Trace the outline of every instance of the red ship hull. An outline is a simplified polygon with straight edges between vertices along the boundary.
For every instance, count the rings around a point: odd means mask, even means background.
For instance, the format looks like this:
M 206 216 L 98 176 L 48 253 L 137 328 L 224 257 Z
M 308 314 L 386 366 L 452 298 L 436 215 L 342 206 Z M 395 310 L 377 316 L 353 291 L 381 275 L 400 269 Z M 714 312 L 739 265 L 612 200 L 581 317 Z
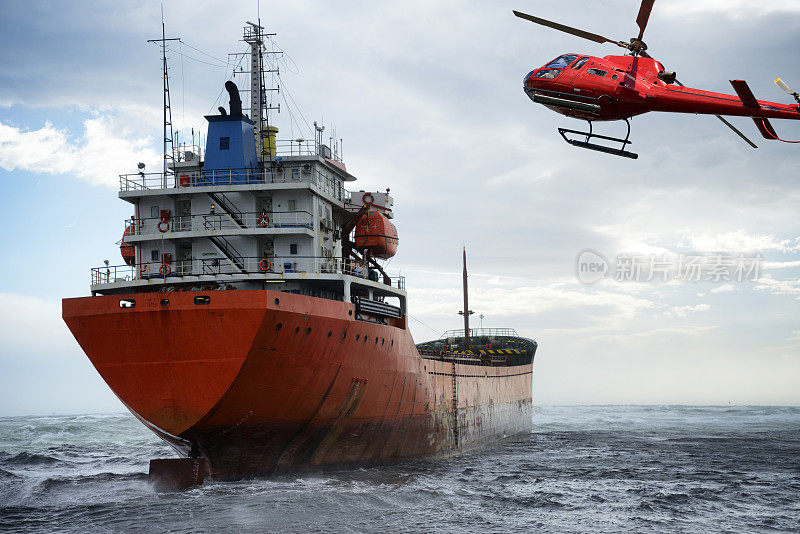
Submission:
M 412 458 L 448 455 L 457 452 L 477 449 L 530 432 L 532 401 L 532 364 L 500 367 L 468 365 L 421 358 L 403 318 L 387 325 L 357 320 L 353 304 L 273 291 L 232 291 L 153 293 L 63 299 L 63 318 L 97 370 L 121 401 L 154 432 L 187 455 L 192 447 L 205 459 L 211 480 L 235 479 L 312 466 L 379 463 Z M 120 299 L 135 299 L 134 308 L 120 308 Z M 195 304 L 195 296 L 211 296 L 208 304 Z

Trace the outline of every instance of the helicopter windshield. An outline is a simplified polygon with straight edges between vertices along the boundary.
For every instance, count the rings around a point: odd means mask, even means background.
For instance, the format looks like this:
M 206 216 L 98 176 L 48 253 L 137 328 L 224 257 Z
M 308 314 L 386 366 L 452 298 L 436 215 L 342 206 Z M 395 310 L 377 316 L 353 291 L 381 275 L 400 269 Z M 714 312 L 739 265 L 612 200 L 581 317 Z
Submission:
M 578 58 L 578 55 L 566 54 L 559 57 L 544 67 L 545 68 L 552 68 L 559 69 L 567 67 L 570 64 L 576 59 Z

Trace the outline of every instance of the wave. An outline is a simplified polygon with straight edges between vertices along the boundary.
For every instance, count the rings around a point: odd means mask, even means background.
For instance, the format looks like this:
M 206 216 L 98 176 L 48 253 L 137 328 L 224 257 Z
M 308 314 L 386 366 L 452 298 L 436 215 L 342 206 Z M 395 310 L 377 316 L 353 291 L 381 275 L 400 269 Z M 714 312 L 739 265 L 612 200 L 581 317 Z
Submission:
M 15 466 L 27 466 L 32 465 L 36 466 L 47 465 L 54 465 L 60 463 L 59 459 L 49 455 L 34 453 L 29 453 L 24 451 L 13 455 L 5 453 L 8 456 L 4 458 L 0 458 L 0 463 Z
M 48 477 L 40 481 L 37 485 L 39 490 L 46 491 L 56 490 L 62 487 L 89 484 L 95 484 L 108 482 L 129 481 L 148 481 L 148 474 L 143 472 L 133 473 L 120 473 L 104 472 L 91 475 L 55 476 Z

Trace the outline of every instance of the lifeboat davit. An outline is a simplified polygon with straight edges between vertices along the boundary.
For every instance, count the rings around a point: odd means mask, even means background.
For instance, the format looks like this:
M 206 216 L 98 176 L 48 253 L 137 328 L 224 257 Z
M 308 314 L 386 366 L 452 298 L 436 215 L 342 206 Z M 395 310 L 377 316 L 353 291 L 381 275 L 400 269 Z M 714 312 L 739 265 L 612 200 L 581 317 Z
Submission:
M 369 250 L 372 256 L 382 259 L 388 259 L 395 255 L 399 241 L 396 228 L 391 222 L 383 213 L 376 211 L 371 211 L 362 217 L 356 226 L 355 233 L 355 244 L 357 248 Z
M 126 236 L 134 235 L 134 226 L 129 226 L 125 229 L 120 245 L 120 250 L 122 257 L 126 264 L 130 266 L 134 265 L 135 261 L 135 246 L 125 241 Z

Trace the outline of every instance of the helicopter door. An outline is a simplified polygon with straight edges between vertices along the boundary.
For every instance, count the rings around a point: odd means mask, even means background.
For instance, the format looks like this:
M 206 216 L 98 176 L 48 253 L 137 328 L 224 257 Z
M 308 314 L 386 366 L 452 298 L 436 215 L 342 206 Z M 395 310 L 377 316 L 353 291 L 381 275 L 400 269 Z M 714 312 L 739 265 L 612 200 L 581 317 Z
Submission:
M 576 61 L 570 66 L 564 69 L 560 75 L 558 81 L 564 85 L 571 86 L 577 75 L 585 70 L 584 66 L 589 61 L 589 57 L 582 57 Z
M 583 80 L 585 84 L 596 90 L 601 94 L 614 94 L 619 83 L 620 73 L 615 71 L 607 66 L 590 62 L 586 68 L 581 71 Z

